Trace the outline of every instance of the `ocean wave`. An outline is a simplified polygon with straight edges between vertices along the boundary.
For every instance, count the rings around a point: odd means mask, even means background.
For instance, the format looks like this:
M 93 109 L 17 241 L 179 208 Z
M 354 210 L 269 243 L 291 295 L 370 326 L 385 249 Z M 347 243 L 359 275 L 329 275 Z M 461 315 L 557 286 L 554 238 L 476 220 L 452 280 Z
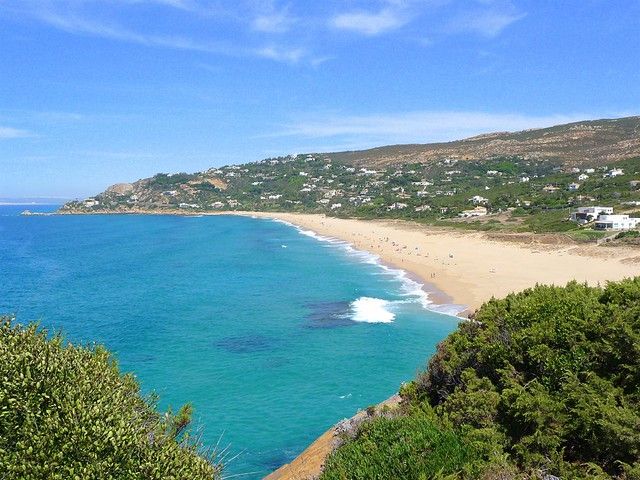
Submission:
M 375 323 L 392 323 L 395 318 L 395 314 L 388 309 L 392 302 L 383 299 L 368 297 L 361 297 L 351 303 L 350 306 L 351 319 L 356 322 Z

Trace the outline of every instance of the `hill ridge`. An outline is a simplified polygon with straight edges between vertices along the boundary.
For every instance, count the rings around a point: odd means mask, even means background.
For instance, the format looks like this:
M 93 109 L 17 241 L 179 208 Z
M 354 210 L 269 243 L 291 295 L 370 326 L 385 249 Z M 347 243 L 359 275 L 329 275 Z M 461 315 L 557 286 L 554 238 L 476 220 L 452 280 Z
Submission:
M 383 146 L 362 150 L 335 152 L 323 154 L 331 159 L 345 161 L 358 165 L 378 166 L 405 163 L 423 163 L 447 157 L 463 160 L 480 160 L 498 156 L 523 156 L 531 158 L 556 160 L 569 165 L 577 165 L 587 158 L 591 164 L 597 165 L 626 158 L 640 154 L 640 116 L 579 121 L 543 128 L 528 129 L 512 132 L 491 132 L 453 141 L 421 144 L 403 144 Z

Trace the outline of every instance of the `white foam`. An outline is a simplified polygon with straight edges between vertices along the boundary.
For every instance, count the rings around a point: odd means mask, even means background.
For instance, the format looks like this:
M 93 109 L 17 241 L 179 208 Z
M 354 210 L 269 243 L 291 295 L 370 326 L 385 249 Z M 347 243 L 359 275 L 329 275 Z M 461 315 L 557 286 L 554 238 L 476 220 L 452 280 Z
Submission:
M 392 323 L 396 315 L 387 308 L 392 304 L 388 301 L 383 299 L 367 297 L 361 297 L 350 304 L 351 316 L 352 320 L 357 322 L 374 323 Z

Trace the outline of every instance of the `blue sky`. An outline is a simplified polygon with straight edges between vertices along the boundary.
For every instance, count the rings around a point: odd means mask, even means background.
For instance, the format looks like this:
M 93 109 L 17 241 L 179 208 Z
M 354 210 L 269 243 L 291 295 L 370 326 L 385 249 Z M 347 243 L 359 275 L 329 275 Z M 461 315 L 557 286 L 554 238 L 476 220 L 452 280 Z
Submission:
M 131 181 L 160 172 L 194 171 L 225 164 L 257 160 L 282 154 L 352 149 L 398 143 L 423 143 L 453 139 L 496 130 L 517 130 L 591 118 L 640 114 L 640 0 L 343 0 L 307 1 L 247 0 L 225 1 L 191 0 L 0 0 L 0 197 L 41 196 L 83 197 L 120 181 Z

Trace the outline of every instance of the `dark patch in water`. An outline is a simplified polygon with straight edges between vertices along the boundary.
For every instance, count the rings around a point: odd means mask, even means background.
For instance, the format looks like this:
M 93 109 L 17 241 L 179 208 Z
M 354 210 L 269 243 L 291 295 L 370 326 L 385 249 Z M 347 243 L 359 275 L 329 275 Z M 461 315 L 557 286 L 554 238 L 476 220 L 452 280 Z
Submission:
M 284 357 L 273 357 L 264 362 L 264 366 L 267 368 L 278 368 L 285 365 L 290 363 L 290 360 Z
M 275 341 L 269 337 L 258 335 L 244 335 L 242 336 L 235 336 L 225 338 L 215 343 L 216 346 L 229 352 L 234 353 L 252 353 L 272 350 L 276 348 Z
M 306 317 L 307 323 L 306 328 L 335 328 L 352 325 L 353 323 L 349 316 L 349 302 L 343 301 L 337 302 L 327 302 L 309 303 L 305 306 L 311 311 Z

